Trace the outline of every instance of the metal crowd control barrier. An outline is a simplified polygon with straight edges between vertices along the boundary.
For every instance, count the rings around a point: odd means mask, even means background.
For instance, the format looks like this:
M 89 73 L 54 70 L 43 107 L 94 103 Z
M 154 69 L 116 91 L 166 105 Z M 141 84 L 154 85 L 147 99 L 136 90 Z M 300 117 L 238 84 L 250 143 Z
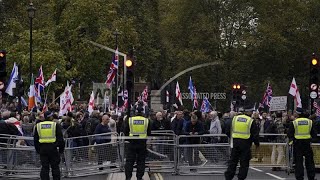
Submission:
M 148 137 L 147 144 L 146 170 L 152 172 L 168 172 L 181 175 L 200 174 L 222 174 L 226 167 L 230 154 L 230 144 L 226 135 L 209 134 L 203 135 L 183 135 L 177 136 L 171 131 L 152 131 L 152 136 Z M 65 151 L 61 161 L 61 174 L 66 177 L 74 177 L 119 172 L 124 170 L 126 150 L 125 145 L 128 137 L 114 133 L 107 133 L 95 135 L 70 138 L 65 138 L 66 146 Z M 36 152 L 32 143 L 34 137 L 27 137 L 4 135 L 0 135 L 0 177 L 11 178 L 39 178 L 41 165 L 39 156 Z M 286 140 L 286 135 L 282 134 L 260 134 L 261 140 L 259 150 L 252 146 L 252 158 L 250 164 L 251 167 L 279 167 L 288 170 L 292 169 L 292 161 L 293 152 Z M 320 143 L 313 143 L 312 145 L 316 167 L 320 169 Z M 103 144 L 100 140 L 106 140 Z
M 176 167 L 176 136 L 173 131 L 164 131 L 160 130 L 162 131 L 152 131 L 152 135 L 148 137 L 147 142 L 146 168 L 146 171 L 153 172 L 164 172 L 175 173 Z M 124 170 L 124 165 L 126 160 L 126 156 L 128 152 L 127 150 L 127 146 L 129 142 L 128 139 L 130 139 L 133 137 L 126 137 L 121 134 L 119 138 L 123 141 L 120 144 L 120 153 L 123 158 L 122 165 L 122 170 Z
M 28 146 L 28 142 L 33 141 L 33 137 L 11 136 L 4 136 L 0 135 L 2 143 L 1 144 L 1 157 L 2 161 L 6 160 L 6 162 L 2 168 L 0 168 L 0 172 L 2 176 L 18 178 L 35 178 L 39 177 L 40 169 L 41 165 L 40 164 L 40 157 L 36 152 L 34 146 Z M 7 145 L 4 144 L 5 141 L 7 141 Z
M 166 172 L 175 173 L 176 161 L 175 162 L 176 156 L 176 136 L 173 131 L 152 131 L 151 134 L 152 138 L 147 141 L 147 152 L 148 154 L 146 160 L 146 166 L 150 172 Z
M 66 146 L 63 160 L 65 167 L 65 172 L 67 177 L 74 177 L 91 175 L 102 174 L 113 172 L 119 172 L 121 165 L 121 160 L 120 155 L 118 150 L 119 146 L 118 135 L 117 133 L 107 133 L 103 134 L 99 134 L 87 136 L 77 137 L 64 139 L 66 140 Z
M 177 174 L 182 175 L 195 174 L 222 174 L 226 167 L 227 161 L 229 158 L 230 151 L 230 147 L 229 143 L 224 141 L 219 141 L 223 139 L 227 139 L 227 136 L 222 134 L 221 135 L 217 134 L 207 134 L 205 135 L 181 135 L 177 137 Z
M 288 156 L 287 149 L 288 151 L 287 142 L 287 138 L 285 134 L 260 134 L 260 146 L 257 150 L 254 144 L 251 149 L 252 153 L 252 158 L 250 162 L 250 166 L 253 167 L 270 167 L 287 168 Z

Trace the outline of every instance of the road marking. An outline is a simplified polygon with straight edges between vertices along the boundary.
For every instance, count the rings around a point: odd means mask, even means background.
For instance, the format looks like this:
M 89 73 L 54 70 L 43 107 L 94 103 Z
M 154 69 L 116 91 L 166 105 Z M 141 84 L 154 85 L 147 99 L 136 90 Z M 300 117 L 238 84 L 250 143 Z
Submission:
M 266 174 L 275 178 L 279 180 L 285 180 L 287 178 L 282 178 L 276 175 L 270 173 L 266 173 Z
M 264 171 L 253 167 L 250 167 L 250 169 L 260 172 L 262 172 Z
M 155 174 L 154 172 L 155 180 L 159 180 L 159 178 L 156 172 Z
M 158 173 L 158 176 L 160 180 L 164 180 L 162 175 L 160 174 L 162 173 Z

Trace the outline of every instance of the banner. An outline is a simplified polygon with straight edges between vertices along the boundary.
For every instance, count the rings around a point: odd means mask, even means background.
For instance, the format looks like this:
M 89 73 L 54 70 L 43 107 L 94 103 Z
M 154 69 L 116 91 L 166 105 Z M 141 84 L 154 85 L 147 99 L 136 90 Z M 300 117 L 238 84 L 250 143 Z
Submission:
M 287 106 L 287 96 L 276 96 L 272 97 L 272 98 L 270 102 L 270 107 L 269 111 L 277 111 L 286 110 Z

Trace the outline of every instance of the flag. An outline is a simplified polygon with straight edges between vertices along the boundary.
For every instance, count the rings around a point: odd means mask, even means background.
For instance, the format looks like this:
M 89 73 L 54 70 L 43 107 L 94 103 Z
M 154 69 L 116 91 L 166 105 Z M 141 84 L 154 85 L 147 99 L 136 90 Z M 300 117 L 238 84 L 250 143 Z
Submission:
M 35 99 L 35 90 L 34 83 L 33 74 L 31 80 L 31 81 L 29 89 L 29 93 L 28 97 L 29 95 L 28 105 L 28 109 L 29 111 L 34 108 L 35 104 L 36 106 Z
M 190 75 L 188 90 L 189 89 L 191 95 L 191 99 L 193 102 L 193 108 L 196 109 L 197 109 L 198 106 L 197 95 L 195 86 L 193 86 L 192 80 Z
M 56 70 L 58 69 L 55 69 L 55 70 L 51 76 L 45 84 L 45 86 L 48 86 L 51 82 L 55 82 L 56 80 Z
M 316 101 L 314 101 L 313 104 L 313 106 L 316 110 L 316 116 L 319 117 L 320 115 L 320 107 Z
M 95 104 L 94 99 L 94 93 L 93 90 L 90 96 L 88 107 L 88 111 L 90 116 L 93 111 L 94 109 L 94 102 Z
M 264 108 L 265 106 L 270 107 L 270 100 L 271 102 L 273 91 L 272 93 L 272 88 L 268 82 L 267 88 L 264 94 L 262 101 L 259 106 L 259 107 Z
M 198 108 L 198 105 L 197 94 L 195 86 L 194 87 L 194 96 L 193 100 L 194 98 L 193 104 L 193 108 L 196 109 Z
M 69 111 L 71 110 L 72 106 L 71 106 L 74 100 L 71 90 L 72 86 L 69 86 L 69 84 L 67 81 L 67 86 L 65 88 L 64 92 L 61 94 L 60 99 L 60 107 L 59 116 L 63 116 L 65 114 Z
M 169 103 L 169 93 L 170 92 L 166 91 L 166 103 Z
M 206 112 L 210 112 L 211 108 L 210 109 L 211 105 L 207 97 L 203 97 L 205 98 L 203 99 L 200 111 L 203 112 L 208 113 Z
M 15 62 L 9 79 L 7 87 L 5 92 L 9 95 L 12 96 L 13 96 L 13 88 L 16 88 L 16 80 L 18 80 L 18 66 L 16 64 Z
M 128 91 L 126 90 L 124 90 L 123 95 L 124 102 L 122 108 L 124 111 L 128 106 Z
M 293 96 L 294 96 L 294 97 L 296 104 L 297 107 L 302 108 L 301 98 L 300 95 L 299 90 L 296 83 L 294 76 L 290 86 L 289 93 L 290 94 Z
M 116 51 L 112 62 L 110 66 L 109 73 L 108 71 L 107 77 L 106 84 L 108 88 L 110 88 L 112 83 L 113 83 L 115 77 L 117 73 L 118 67 L 118 48 L 116 48 Z
M 44 78 L 42 68 L 42 64 L 39 69 L 38 76 L 35 81 L 35 96 L 37 101 L 40 102 L 41 102 L 41 93 L 44 89 Z
M 179 101 L 181 106 L 182 105 L 183 105 L 182 101 L 182 97 L 180 89 L 178 82 L 177 80 L 175 93 L 176 95 L 176 97 Z
M 147 85 L 143 91 L 141 96 L 143 101 L 146 102 L 147 102 L 148 94 L 148 87 Z

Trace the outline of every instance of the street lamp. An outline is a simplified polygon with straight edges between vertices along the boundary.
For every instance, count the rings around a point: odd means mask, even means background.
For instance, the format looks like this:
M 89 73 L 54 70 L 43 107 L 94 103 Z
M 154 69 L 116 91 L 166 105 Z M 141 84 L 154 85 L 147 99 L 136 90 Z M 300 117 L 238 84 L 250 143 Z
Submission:
M 30 27 L 30 50 L 29 55 L 30 53 L 29 66 L 29 77 L 31 83 L 32 73 L 32 23 L 33 19 L 35 16 L 36 7 L 35 9 L 32 2 L 31 1 L 27 10 L 29 19 L 30 19 L 29 23 Z

